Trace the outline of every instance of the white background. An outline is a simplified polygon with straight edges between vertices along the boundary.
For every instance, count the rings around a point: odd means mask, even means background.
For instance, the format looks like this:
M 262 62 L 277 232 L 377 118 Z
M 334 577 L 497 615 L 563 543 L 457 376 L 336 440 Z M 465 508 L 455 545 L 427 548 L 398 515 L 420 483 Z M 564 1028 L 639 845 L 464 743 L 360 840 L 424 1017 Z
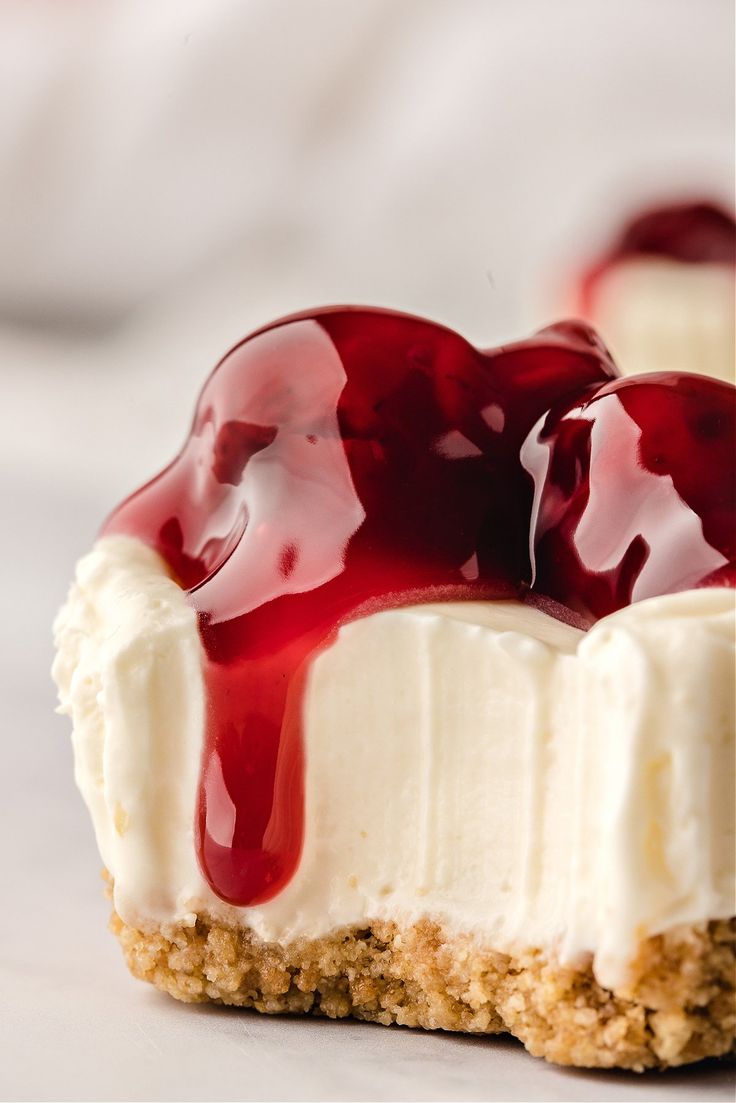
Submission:
M 512 1040 L 443 1036 L 354 1024 L 285 1020 L 179 1005 L 129 979 L 109 934 L 91 828 L 73 784 L 67 722 L 53 716 L 50 625 L 74 567 L 110 507 L 171 457 L 187 426 L 197 389 L 215 358 L 250 328 L 289 310 L 332 301 L 375 302 L 438 317 L 480 344 L 518 335 L 553 316 L 577 263 L 604 241 L 623 212 L 652 198 L 695 194 L 730 200 L 733 186 L 733 26 L 730 0 L 310 0 L 17 3 L 0 1 L 0 494 L 4 593 L 0 635 L 2 704 L 2 930 L 0 934 L 0 1094 L 19 1099 L 416 1099 L 623 1100 L 730 1099 L 732 1075 L 721 1067 L 642 1077 L 562 1071 L 533 1060 Z

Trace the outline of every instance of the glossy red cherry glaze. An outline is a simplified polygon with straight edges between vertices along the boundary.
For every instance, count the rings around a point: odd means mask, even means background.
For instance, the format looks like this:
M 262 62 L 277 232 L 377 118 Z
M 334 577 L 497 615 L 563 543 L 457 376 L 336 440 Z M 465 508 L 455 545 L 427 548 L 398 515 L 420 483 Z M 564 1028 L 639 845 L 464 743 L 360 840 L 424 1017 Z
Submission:
M 536 490 L 530 528 L 535 589 L 574 610 L 590 622 L 634 601 L 709 584 L 734 585 L 736 476 L 734 466 L 736 434 L 736 388 L 713 379 L 674 373 L 615 380 L 582 399 L 556 407 L 530 435 L 522 449 L 522 463 L 534 478 Z
M 533 487 L 519 457 L 526 436 L 551 407 L 569 408 L 613 380 L 616 371 L 594 333 L 582 325 L 562 324 L 521 343 L 481 353 L 453 332 L 421 320 L 388 312 L 343 308 L 296 316 L 258 332 L 231 351 L 212 374 L 200 397 L 190 435 L 174 463 L 112 514 L 103 532 L 134 534 L 158 550 L 197 608 L 206 661 L 207 723 L 196 828 L 200 865 L 215 893 L 240 906 L 269 900 L 288 882 L 299 861 L 304 821 L 301 696 L 309 661 L 345 621 L 372 611 L 413 601 L 523 596 L 530 584 L 529 533 Z M 569 444 L 559 436 L 551 442 L 556 473 Z M 623 604 L 633 592 L 624 586 L 616 592 Z M 664 480 L 654 469 L 649 476 L 654 488 Z M 546 482 L 536 516 L 544 517 Z M 610 514 L 605 527 L 616 529 L 617 518 Z

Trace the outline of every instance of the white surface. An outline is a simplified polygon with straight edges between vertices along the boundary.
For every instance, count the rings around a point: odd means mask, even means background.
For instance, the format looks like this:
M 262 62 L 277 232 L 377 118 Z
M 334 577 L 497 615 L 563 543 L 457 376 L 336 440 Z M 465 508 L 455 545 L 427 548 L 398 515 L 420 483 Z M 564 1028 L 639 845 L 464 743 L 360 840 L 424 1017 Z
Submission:
M 106 924 L 92 828 L 73 783 L 67 720 L 53 717 L 50 625 L 79 555 L 90 546 L 102 517 L 121 497 L 168 459 L 183 436 L 203 374 L 232 341 L 270 316 L 320 301 L 373 301 L 439 316 L 483 344 L 546 320 L 530 293 L 558 277 L 560 260 L 585 248 L 580 227 L 640 196 L 694 187 L 731 195 L 733 142 L 732 8 L 729 0 L 608 0 L 308 3 L 175 1 L 59 4 L 4 1 L 0 6 L 0 375 L 3 402 L 0 459 L 3 577 L 0 684 L 3 713 L 0 974 L 0 1094 L 9 1099 L 320 1099 L 731 1100 L 733 1076 L 721 1067 L 646 1077 L 563 1072 L 531 1059 L 514 1042 L 437 1036 L 354 1024 L 283 1020 L 180 1006 L 128 978 Z M 107 316 L 121 321 L 116 331 L 103 329 Z

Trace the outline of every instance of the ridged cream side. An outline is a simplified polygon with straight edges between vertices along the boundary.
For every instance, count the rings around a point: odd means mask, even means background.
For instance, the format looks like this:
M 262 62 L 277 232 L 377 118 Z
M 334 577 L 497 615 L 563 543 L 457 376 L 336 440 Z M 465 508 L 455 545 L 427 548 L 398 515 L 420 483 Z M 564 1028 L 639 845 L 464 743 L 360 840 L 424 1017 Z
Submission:
M 192 890 L 201 880 L 194 856 L 194 797 L 197 788 L 204 719 L 202 655 L 195 613 L 157 555 L 141 542 L 123 537 L 106 538 L 78 564 L 75 583 L 54 627 L 57 651 L 52 673 L 59 689 L 60 711 L 71 717 L 76 780 L 90 811 L 102 860 L 115 877 L 115 905 L 128 917 L 162 920 L 171 915 L 185 915 Z
M 306 829 L 303 856 L 294 878 L 274 900 L 255 908 L 233 909 L 217 899 L 199 874 L 192 835 L 205 710 L 200 646 L 194 612 L 155 555 L 136 541 L 117 536 L 101 541 L 79 565 L 77 581 L 56 624 L 58 654 L 54 669 L 63 710 L 73 717 L 77 779 L 92 814 L 103 859 L 115 878 L 115 908 L 129 924 L 192 922 L 200 909 L 253 927 L 261 937 L 282 942 L 375 917 L 409 921 L 429 914 L 500 949 L 531 945 L 556 949 L 564 961 L 593 953 L 597 976 L 607 986 L 621 985 L 640 939 L 678 925 L 734 913 L 734 594 L 726 590 L 700 590 L 642 602 L 603 620 L 585 635 L 527 607 L 508 602 L 424 606 L 388 611 L 354 622 L 313 663 L 305 695 Z

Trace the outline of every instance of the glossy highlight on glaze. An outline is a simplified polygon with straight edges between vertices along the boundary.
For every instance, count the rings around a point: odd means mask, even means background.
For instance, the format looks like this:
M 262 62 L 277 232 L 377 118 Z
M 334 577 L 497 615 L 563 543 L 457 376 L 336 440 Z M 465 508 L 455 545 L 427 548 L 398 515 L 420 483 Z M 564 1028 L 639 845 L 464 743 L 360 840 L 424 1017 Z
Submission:
M 338 307 L 284 319 L 244 340 L 223 359 L 205 384 L 185 446 L 171 465 L 115 511 L 102 531 L 136 536 L 158 550 L 198 611 L 205 658 L 207 719 L 196 830 L 200 865 L 217 895 L 240 906 L 261 903 L 275 896 L 297 869 L 302 844 L 304 787 L 301 699 L 310 660 L 347 620 L 381 609 L 423 600 L 549 597 L 592 619 L 632 600 L 645 568 L 647 594 L 659 577 L 646 567 L 652 555 L 667 559 L 665 541 L 659 546 L 655 524 L 645 528 L 649 559 L 630 552 L 625 570 L 592 601 L 569 592 L 579 581 L 569 569 L 560 585 L 541 538 L 530 543 L 536 571 L 533 592 L 529 531 L 566 534 L 571 514 L 564 509 L 565 463 L 583 480 L 585 444 L 558 429 L 576 406 L 620 384 L 608 354 L 592 330 L 577 323 L 563 323 L 522 342 L 484 353 L 444 327 L 388 311 Z M 685 548 L 693 579 L 725 552 L 709 498 L 680 498 L 681 487 L 674 484 L 674 506 L 708 522 Z M 641 514 L 602 520 L 621 545 L 637 544 L 649 496 L 659 493 L 666 476 L 655 467 L 642 475 Z M 594 557 L 580 560 L 581 592 L 610 569 Z M 635 452 L 652 431 L 655 414 L 627 436 L 624 447 Z M 599 466 L 586 469 L 595 487 Z M 572 481 L 575 495 L 594 497 Z M 536 432 L 539 456 L 527 441 Z

